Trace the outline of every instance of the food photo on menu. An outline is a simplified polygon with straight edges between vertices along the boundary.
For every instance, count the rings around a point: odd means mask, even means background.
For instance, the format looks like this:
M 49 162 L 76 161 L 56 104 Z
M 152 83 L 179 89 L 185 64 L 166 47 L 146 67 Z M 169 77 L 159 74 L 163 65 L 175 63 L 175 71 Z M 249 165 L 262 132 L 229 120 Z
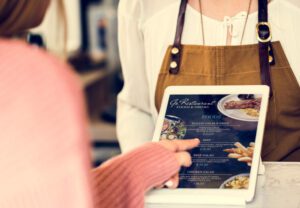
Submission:
M 193 163 L 191 167 L 187 168 L 182 168 L 179 175 L 179 184 L 178 188 L 233 189 L 248 189 L 250 172 L 255 145 L 255 141 L 258 121 L 261 103 L 261 95 L 257 94 L 248 95 L 246 94 L 229 94 L 224 95 L 170 95 L 160 137 L 161 140 L 170 140 L 194 138 L 200 138 L 201 145 L 190 151 Z

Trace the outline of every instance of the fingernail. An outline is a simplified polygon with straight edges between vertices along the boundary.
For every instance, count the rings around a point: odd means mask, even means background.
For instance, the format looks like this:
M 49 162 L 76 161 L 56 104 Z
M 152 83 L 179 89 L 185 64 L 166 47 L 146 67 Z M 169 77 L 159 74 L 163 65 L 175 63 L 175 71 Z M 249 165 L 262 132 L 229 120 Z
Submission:
M 165 185 L 169 188 L 171 188 L 173 185 L 173 181 L 170 180 L 166 182 Z

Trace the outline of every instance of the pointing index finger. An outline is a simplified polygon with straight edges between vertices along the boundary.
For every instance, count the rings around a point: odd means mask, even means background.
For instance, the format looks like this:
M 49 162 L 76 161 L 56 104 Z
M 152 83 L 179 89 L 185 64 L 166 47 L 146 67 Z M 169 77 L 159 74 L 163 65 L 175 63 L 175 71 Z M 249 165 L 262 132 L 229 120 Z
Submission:
M 166 148 L 174 152 L 180 151 L 184 151 L 192 149 L 196 147 L 200 144 L 200 140 L 197 138 L 195 139 L 177 140 L 169 141 L 165 140 L 161 141 L 161 144 Z

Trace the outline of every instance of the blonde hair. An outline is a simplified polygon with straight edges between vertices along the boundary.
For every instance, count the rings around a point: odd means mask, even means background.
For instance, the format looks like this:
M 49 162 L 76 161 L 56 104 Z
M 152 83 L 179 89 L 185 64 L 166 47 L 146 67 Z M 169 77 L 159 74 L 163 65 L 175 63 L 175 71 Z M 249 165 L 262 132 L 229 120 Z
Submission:
M 42 21 L 48 7 L 50 0 L 0 0 L 0 36 L 9 36 L 18 34 L 23 32 L 30 28 L 34 27 L 40 24 Z
M 51 1 L 55 1 L 56 8 L 58 16 L 57 23 L 58 27 L 56 31 L 58 36 L 62 35 L 63 45 L 62 51 L 60 51 L 58 55 L 65 58 L 67 53 L 67 19 L 65 7 L 64 0 L 0 0 L 0 37 L 14 37 L 27 38 L 27 30 L 37 26 L 41 23 L 44 17 L 48 7 Z

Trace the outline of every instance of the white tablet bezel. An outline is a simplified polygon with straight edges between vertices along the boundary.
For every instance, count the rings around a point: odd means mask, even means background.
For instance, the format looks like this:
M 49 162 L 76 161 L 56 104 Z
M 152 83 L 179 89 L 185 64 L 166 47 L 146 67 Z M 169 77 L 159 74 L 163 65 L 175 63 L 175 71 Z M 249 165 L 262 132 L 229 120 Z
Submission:
M 162 127 L 170 95 L 190 95 L 197 94 L 201 95 L 226 94 L 262 94 L 262 100 L 255 143 L 255 148 L 250 176 L 249 187 L 247 190 L 235 190 L 213 189 L 177 189 L 173 190 L 167 189 L 157 190 L 153 190 L 148 193 L 146 197 L 146 202 L 151 203 L 190 203 L 194 204 L 209 203 L 210 201 L 213 203 L 217 203 L 216 198 L 220 203 L 229 204 L 240 204 L 240 202 L 251 202 L 254 196 L 258 172 L 264 129 L 269 96 L 269 87 L 264 85 L 248 85 L 238 86 L 174 86 L 168 87 L 165 91 L 154 134 L 153 141 L 159 141 Z

